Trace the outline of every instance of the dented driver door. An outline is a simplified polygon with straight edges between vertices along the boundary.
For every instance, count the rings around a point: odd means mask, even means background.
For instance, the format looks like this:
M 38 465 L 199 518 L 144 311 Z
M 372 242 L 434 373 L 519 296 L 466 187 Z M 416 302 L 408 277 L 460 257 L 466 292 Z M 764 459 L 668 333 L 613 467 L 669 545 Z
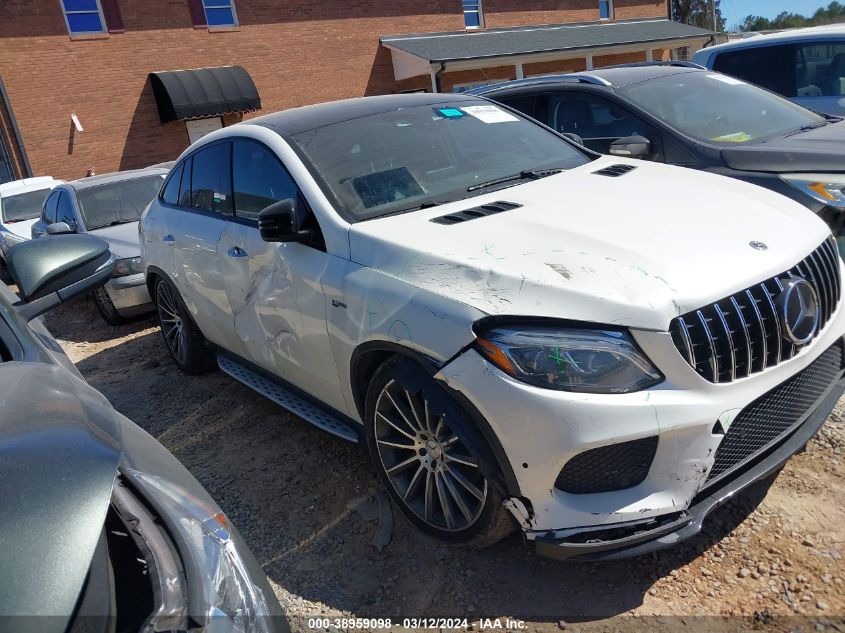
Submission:
M 234 317 L 235 329 L 251 362 L 341 411 L 346 409 L 327 332 L 325 297 L 320 283 L 331 258 L 325 251 L 299 243 L 268 243 L 261 240 L 256 219 L 262 209 L 279 200 L 298 197 L 296 185 L 270 150 L 255 141 L 235 141 L 233 152 L 233 165 L 235 216 L 228 222 L 221 236 L 218 251 L 225 285 Z

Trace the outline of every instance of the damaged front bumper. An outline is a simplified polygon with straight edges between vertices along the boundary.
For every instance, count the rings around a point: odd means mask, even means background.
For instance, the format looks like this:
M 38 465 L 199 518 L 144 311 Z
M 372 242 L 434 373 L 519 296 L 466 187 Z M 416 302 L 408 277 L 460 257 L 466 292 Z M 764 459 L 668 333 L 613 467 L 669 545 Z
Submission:
M 611 558 L 638 555 L 675 544 L 700 532 L 703 519 L 733 495 L 780 468 L 820 427 L 845 388 L 838 373 L 813 405 L 774 441 L 721 475 L 708 479 L 727 429 L 745 408 L 797 376 L 843 340 L 845 312 L 838 310 L 819 337 L 798 355 L 751 378 L 715 385 L 700 378 L 678 353 L 667 332 L 633 331 L 636 341 L 667 379 L 650 390 L 627 394 L 591 394 L 555 391 L 526 385 L 501 372 L 470 348 L 439 371 L 436 377 L 476 411 L 500 446 L 499 468 L 511 475 L 506 506 L 542 554 L 558 558 Z M 655 447 L 642 480 L 581 494 L 560 485 L 562 470 L 585 452 L 604 447 L 632 445 L 647 440 Z
M 534 539 L 538 555 L 557 559 L 608 560 L 638 556 L 674 546 L 695 536 L 702 531 L 705 519 L 714 511 L 744 490 L 778 472 L 793 455 L 801 450 L 820 428 L 845 390 L 845 378 L 840 378 L 832 389 L 815 406 L 801 425 L 776 447 L 727 481 L 720 481 L 714 490 L 706 489 L 699 493 L 687 510 L 678 514 L 645 522 L 603 526 L 599 531 L 571 531 L 571 535 L 558 537 L 554 532 L 539 535 Z
M 111 278 L 105 287 L 115 307 L 121 316 L 128 317 L 134 316 L 152 311 L 154 307 L 147 287 L 145 275 L 142 273 Z

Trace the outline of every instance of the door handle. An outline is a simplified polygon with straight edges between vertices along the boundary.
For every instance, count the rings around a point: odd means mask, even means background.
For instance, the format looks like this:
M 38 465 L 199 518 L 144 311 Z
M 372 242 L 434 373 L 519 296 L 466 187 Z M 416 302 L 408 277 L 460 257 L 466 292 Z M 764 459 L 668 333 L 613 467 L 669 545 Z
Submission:
M 165 234 L 161 239 L 161 241 L 167 244 L 175 244 L 175 240 L 174 236 L 170 234 Z
M 248 253 L 239 247 L 236 246 L 229 249 L 227 253 L 228 257 L 239 258 L 244 258 L 248 257 Z

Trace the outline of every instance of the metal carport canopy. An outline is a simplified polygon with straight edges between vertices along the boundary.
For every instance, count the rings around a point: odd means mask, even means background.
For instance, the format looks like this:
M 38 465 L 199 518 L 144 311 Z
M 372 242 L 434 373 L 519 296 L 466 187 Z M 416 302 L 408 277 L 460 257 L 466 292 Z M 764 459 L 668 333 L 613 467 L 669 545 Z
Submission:
M 392 52 L 396 79 L 403 79 L 428 73 L 430 68 L 447 62 L 451 70 L 500 64 L 509 65 L 519 61 L 528 62 L 593 54 L 610 54 L 627 50 L 660 47 L 677 47 L 699 42 L 714 35 L 711 31 L 666 19 L 548 25 L 491 29 L 481 31 L 413 34 L 381 37 L 380 42 Z

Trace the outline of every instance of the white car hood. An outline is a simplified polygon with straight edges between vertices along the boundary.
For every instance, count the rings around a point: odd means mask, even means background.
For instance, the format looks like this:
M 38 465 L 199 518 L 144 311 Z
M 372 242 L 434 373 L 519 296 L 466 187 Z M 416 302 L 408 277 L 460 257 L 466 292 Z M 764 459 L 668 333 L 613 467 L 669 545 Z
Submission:
M 767 190 L 733 179 L 666 165 L 605 157 L 555 176 L 430 209 L 358 223 L 349 228 L 352 261 L 472 306 L 488 314 L 551 317 L 664 331 L 675 317 L 787 270 L 806 256 L 830 234 L 827 225 L 803 206 Z M 432 223 L 430 219 L 493 201 L 520 203 L 520 208 L 451 225 Z M 618 178 L 593 174 L 607 165 L 628 163 L 638 168 Z M 766 243 L 766 251 L 750 247 L 751 241 Z
M 106 241 L 109 245 L 110 250 L 115 256 L 118 259 L 128 258 L 140 256 L 140 245 L 138 229 L 138 221 L 93 230 L 88 232 Z
M 31 238 L 31 227 L 39 220 L 36 218 L 34 219 L 3 223 L 3 229 L 23 239 L 28 240 Z

